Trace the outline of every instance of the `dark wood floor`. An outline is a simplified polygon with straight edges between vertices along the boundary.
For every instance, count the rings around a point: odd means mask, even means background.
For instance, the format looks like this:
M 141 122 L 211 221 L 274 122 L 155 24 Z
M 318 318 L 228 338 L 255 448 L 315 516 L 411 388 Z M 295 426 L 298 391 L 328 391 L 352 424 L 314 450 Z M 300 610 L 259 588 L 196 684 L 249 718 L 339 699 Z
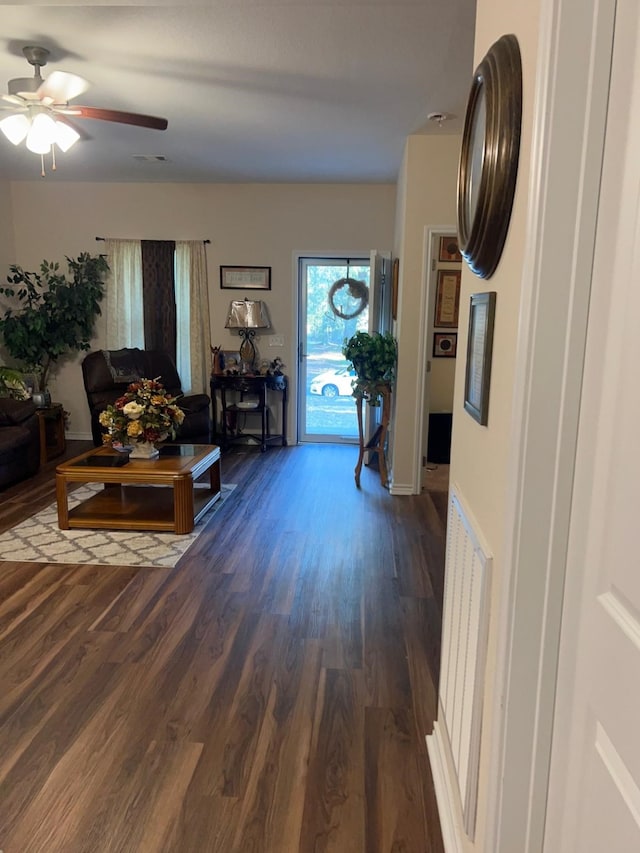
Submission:
M 175 569 L 0 563 L 0 849 L 6 853 L 302 853 L 443 853 L 425 740 L 435 713 L 444 557 L 444 492 L 392 499 L 372 469 L 363 469 L 361 491 L 353 483 L 356 447 L 305 446 L 225 454 L 222 479 L 239 485 Z M 5 529 L 54 499 L 53 462 L 31 481 L 0 492 L 0 529 Z

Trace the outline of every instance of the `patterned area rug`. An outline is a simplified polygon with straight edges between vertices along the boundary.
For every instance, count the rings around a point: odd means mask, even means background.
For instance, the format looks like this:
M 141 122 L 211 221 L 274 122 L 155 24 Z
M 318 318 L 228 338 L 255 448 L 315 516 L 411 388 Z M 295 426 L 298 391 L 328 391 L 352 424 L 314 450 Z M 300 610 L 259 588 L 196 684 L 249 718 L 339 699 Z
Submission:
M 155 533 L 142 531 L 72 530 L 63 531 L 58 528 L 56 502 L 32 517 L 0 535 L 0 561 L 137 566 L 170 568 L 174 566 L 200 534 L 212 516 L 236 487 L 236 484 L 223 484 L 221 497 L 198 523 L 190 534 Z M 69 495 L 69 508 L 90 497 L 103 486 L 99 484 L 88 484 L 82 486 Z

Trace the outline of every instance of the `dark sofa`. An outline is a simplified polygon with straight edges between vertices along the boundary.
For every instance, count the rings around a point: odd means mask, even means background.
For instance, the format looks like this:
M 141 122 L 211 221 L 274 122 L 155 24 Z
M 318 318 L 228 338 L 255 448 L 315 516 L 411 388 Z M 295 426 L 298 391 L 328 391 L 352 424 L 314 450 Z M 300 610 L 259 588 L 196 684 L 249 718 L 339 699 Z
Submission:
M 11 398 L 0 398 L 0 489 L 37 473 L 40 462 L 39 422 L 36 413 L 36 407 L 32 400 L 19 400 Z
M 94 351 L 86 355 L 82 363 L 83 380 L 91 416 L 92 435 L 95 446 L 102 445 L 102 430 L 98 419 L 100 414 L 108 405 L 112 404 L 123 394 L 130 383 L 142 378 L 159 379 L 169 393 L 177 397 L 179 406 L 185 413 L 185 418 L 177 437 L 177 442 L 209 443 L 211 439 L 210 397 L 205 394 L 183 395 L 181 381 L 174 363 L 168 353 L 156 350 L 143 350 L 136 348 L 125 348 L 120 350 Z

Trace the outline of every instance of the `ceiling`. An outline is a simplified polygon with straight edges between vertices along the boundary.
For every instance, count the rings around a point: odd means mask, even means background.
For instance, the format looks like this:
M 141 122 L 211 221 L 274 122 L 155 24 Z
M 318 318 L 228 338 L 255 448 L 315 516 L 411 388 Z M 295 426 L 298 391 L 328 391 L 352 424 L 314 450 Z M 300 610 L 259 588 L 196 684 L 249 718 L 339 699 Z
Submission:
M 80 104 L 167 117 L 168 130 L 158 131 L 95 120 L 76 120 L 86 134 L 67 154 L 59 153 L 56 173 L 46 164 L 48 181 L 279 182 L 395 182 L 406 137 L 414 133 L 460 133 L 472 71 L 475 0 L 214 0 L 195 2 L 138 2 L 134 7 L 117 0 L 110 5 L 92 2 L 62 5 L 0 5 L 0 92 L 5 93 L 10 78 L 34 76 L 21 50 L 27 44 L 42 45 L 52 52 L 42 76 L 56 69 L 76 73 L 91 82 L 90 90 L 76 99 Z M 16 148 L 0 134 L 0 177 L 12 180 L 40 180 L 40 161 L 22 145 Z M 441 125 L 427 117 L 432 112 L 453 116 Z M 163 161 L 136 159 L 136 155 L 160 155 Z

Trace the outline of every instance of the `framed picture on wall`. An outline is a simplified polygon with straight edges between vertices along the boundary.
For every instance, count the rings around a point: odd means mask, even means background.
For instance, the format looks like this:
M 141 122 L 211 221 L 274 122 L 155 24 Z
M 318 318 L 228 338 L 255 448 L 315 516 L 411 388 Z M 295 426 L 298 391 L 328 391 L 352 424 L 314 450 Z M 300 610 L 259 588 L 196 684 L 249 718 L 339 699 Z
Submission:
M 223 289 L 252 289 L 271 290 L 271 267 L 220 266 L 220 287 Z
M 464 408 L 480 425 L 486 425 L 488 421 L 489 394 L 491 371 L 493 336 L 496 300 L 496 292 L 477 293 L 471 296 L 466 368 L 465 375 Z
M 456 358 L 457 340 L 457 333 L 438 333 L 434 333 L 433 353 L 433 357 L 448 358 Z
M 461 270 L 438 270 L 436 290 L 434 327 L 450 327 L 457 328 L 458 324 L 459 298 L 460 294 Z
M 397 257 L 393 259 L 392 270 L 392 319 L 397 320 L 398 291 L 399 283 L 399 260 Z
M 457 236 L 445 236 L 440 237 L 439 246 L 439 261 L 444 262 L 462 262 L 462 256 L 459 249 Z

